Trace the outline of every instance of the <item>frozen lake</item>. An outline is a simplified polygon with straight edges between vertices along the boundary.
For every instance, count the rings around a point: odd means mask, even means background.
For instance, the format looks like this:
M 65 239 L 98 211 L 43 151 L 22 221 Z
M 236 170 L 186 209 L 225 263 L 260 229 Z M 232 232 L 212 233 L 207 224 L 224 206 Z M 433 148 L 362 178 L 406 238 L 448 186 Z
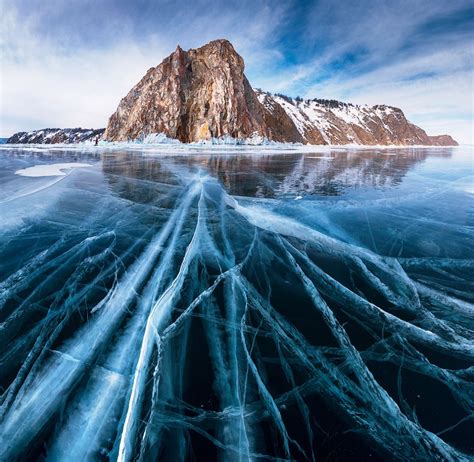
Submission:
M 10 147 L 0 146 L 0 372 L 1 380 L 0 461 L 168 460 L 237 461 L 251 460 L 344 461 L 370 460 L 469 461 L 474 455 L 474 217 L 473 150 L 466 148 L 355 149 L 187 148 L 113 148 Z

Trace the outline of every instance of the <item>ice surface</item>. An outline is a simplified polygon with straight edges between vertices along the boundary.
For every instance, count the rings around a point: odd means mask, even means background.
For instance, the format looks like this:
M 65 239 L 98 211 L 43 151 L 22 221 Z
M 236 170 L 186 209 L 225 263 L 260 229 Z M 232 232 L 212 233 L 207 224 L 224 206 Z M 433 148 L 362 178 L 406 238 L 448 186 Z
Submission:
M 473 227 L 469 214 L 472 198 L 468 191 L 470 152 L 458 150 L 397 150 L 394 156 L 381 155 L 377 150 L 277 151 L 261 147 L 253 151 L 213 150 L 173 146 L 157 155 L 153 148 L 103 148 L 99 164 L 95 147 L 80 154 L 91 168 L 77 169 L 57 182 L 18 176 L 14 172 L 36 165 L 68 165 L 77 159 L 79 149 L 0 150 L 1 197 L 16 197 L 0 203 L 0 215 L 10 223 L 0 229 L 0 360 L 2 387 L 0 415 L 0 460 L 49 460 L 54 461 L 133 460 L 374 460 L 467 461 L 472 459 L 474 342 Z

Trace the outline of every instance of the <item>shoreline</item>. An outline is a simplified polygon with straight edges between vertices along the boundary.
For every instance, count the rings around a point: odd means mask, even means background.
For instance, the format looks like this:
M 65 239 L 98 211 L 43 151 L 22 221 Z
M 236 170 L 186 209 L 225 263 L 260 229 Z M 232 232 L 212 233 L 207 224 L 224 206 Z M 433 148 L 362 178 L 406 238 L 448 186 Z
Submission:
M 327 152 L 337 150 L 352 150 L 350 151 L 374 149 L 379 150 L 440 149 L 474 148 L 474 145 L 441 146 L 437 145 L 362 145 L 356 144 L 334 145 L 318 145 L 283 143 L 255 144 L 242 144 L 180 143 L 168 143 L 112 142 L 103 142 L 97 146 L 92 143 L 80 143 L 30 144 L 26 143 L 18 144 L 0 144 L 0 150 L 14 149 L 19 151 L 24 150 L 41 152 L 47 150 L 75 150 L 80 151 L 84 150 L 97 152 L 119 149 L 124 149 L 132 151 L 173 151 L 177 152 L 184 151 L 202 152 L 209 151 L 227 151 L 246 152 L 250 151 L 271 152 L 285 152 L 289 151 L 294 152 L 316 152 L 314 151 Z

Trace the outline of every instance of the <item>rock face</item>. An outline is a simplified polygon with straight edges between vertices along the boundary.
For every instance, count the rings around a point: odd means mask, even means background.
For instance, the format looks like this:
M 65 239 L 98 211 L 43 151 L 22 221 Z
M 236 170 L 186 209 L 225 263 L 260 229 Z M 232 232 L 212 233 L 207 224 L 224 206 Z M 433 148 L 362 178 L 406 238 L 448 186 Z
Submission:
M 36 130 L 29 132 L 19 132 L 7 139 L 6 143 L 11 144 L 58 144 L 56 143 L 70 144 L 82 142 L 90 140 L 95 140 L 97 136 L 101 137 L 106 129 L 93 129 L 71 128 L 62 129 L 56 128 L 46 128 L 48 129 Z
M 401 110 L 392 106 L 378 105 L 373 106 L 363 105 L 355 105 L 332 100 L 315 99 L 311 100 L 294 99 L 281 95 L 273 95 L 258 91 L 258 98 L 268 111 L 273 112 L 276 106 L 281 106 L 294 123 L 301 136 L 307 143 L 316 144 L 342 145 L 349 144 L 374 145 L 428 145 L 451 146 L 458 145 L 449 135 L 433 136 L 428 136 L 425 131 L 408 121 Z
M 75 143 L 94 139 L 98 135 L 109 141 L 131 141 L 143 139 L 151 135 L 161 134 L 185 143 L 225 138 L 244 139 L 266 139 L 282 142 L 341 145 L 348 144 L 377 145 L 428 145 L 451 146 L 458 144 L 448 135 L 428 136 L 425 131 L 409 122 L 400 109 L 384 105 L 368 106 L 321 99 L 305 100 L 253 90 L 244 74 L 244 61 L 227 40 L 215 40 L 197 49 L 183 50 L 179 47 L 157 67 L 151 68 L 141 80 L 121 101 L 116 111 L 110 118 L 106 130 L 64 129 L 48 129 L 17 133 L 8 139 L 7 143 Z
M 276 141 L 318 144 L 412 145 L 457 145 L 449 135 L 430 137 L 420 128 L 410 123 L 400 109 L 384 105 L 370 106 L 358 106 L 331 100 L 300 100 L 253 90 L 244 74 L 244 61 L 227 40 L 216 40 L 200 48 L 183 51 L 180 47 L 155 68 L 151 68 L 141 80 L 120 103 L 116 112 L 111 116 L 104 137 L 108 141 L 123 141 L 139 139 L 154 133 L 161 133 L 184 142 L 193 142 L 229 136 L 233 138 L 247 138 L 256 135 Z
M 235 138 L 245 138 L 255 134 L 278 139 L 279 135 L 271 133 L 265 122 L 263 109 L 244 74 L 244 62 L 227 40 L 216 40 L 198 49 L 184 51 L 178 46 L 176 50 L 158 66 L 149 70 L 143 78 L 120 103 L 116 112 L 111 116 L 105 134 L 105 139 L 112 141 L 122 141 L 144 137 L 153 133 L 163 133 L 172 138 L 176 138 L 183 142 L 190 142 L 228 136 Z
M 440 135 L 428 136 L 429 140 L 430 145 L 441 146 L 457 146 L 458 144 L 450 135 L 444 134 L 445 135 Z M 417 129 L 421 130 L 418 126 Z

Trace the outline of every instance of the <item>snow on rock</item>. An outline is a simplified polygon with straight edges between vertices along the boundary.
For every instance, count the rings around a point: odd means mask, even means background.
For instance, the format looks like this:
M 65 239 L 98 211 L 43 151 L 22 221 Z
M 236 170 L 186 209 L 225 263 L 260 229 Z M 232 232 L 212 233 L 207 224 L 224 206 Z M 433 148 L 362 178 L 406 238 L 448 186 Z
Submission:
M 425 131 L 409 122 L 400 109 L 384 105 L 357 105 L 331 100 L 315 99 L 311 100 L 293 99 L 280 94 L 274 95 L 267 93 L 259 92 L 259 101 L 264 103 L 265 109 L 269 111 L 274 110 L 275 106 L 281 107 L 290 118 L 306 143 L 315 144 L 342 145 L 352 144 L 363 145 L 435 145 L 452 146 L 457 144 L 449 135 L 435 136 L 428 136 Z
M 251 87 L 244 73 L 244 61 L 229 41 L 220 38 L 198 48 L 185 51 L 179 47 L 157 66 L 151 68 L 121 101 L 114 114 L 110 117 L 105 130 L 71 129 L 45 129 L 27 133 L 21 132 L 14 135 L 6 142 L 40 144 L 95 142 L 98 136 L 109 142 L 135 142 L 149 144 L 172 144 L 176 142 L 207 144 L 240 144 L 261 145 L 269 142 L 298 143 L 317 145 L 431 145 L 452 146 L 458 144 L 448 135 L 428 136 L 425 131 L 408 121 L 400 109 L 382 105 L 370 106 L 345 103 L 334 100 L 290 98 L 280 94 L 273 95 Z
M 20 132 L 16 133 L 7 140 L 6 144 L 71 144 L 94 141 L 101 138 L 105 129 L 64 128 L 66 129 L 54 128 L 45 128 L 47 129 L 35 130 L 28 132 Z

